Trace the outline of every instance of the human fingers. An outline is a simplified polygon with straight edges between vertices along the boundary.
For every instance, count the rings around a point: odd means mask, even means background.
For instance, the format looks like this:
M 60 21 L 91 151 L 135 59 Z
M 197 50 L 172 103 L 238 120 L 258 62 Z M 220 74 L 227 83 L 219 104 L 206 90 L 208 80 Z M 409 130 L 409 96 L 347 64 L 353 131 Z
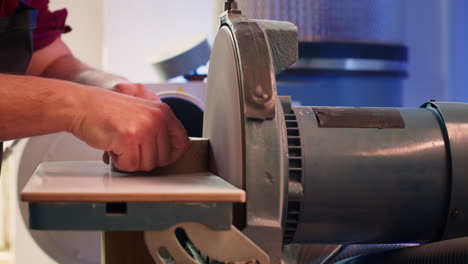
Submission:
M 141 169 L 141 144 L 132 144 L 126 145 L 125 143 L 122 150 L 117 150 L 116 149 L 117 153 L 113 151 L 111 154 L 112 159 L 112 163 L 119 169 L 123 171 L 133 172 L 137 171 Z
M 157 139 L 156 137 L 157 143 L 157 166 L 163 167 L 168 165 L 173 161 L 170 159 L 171 155 L 171 151 L 170 142 L 168 134 L 167 126 L 165 123 L 165 126 L 158 130 Z
M 154 169 L 158 164 L 157 162 L 159 156 L 159 152 L 157 144 L 157 135 L 153 134 L 147 136 L 142 145 L 141 160 L 141 170 L 145 171 L 149 171 Z
M 170 151 L 169 162 L 173 162 L 177 160 L 189 149 L 190 143 L 187 133 L 185 129 L 168 105 L 163 103 L 159 103 L 159 107 L 166 119 L 166 123 L 168 136 L 168 139 Z
M 120 83 L 114 86 L 112 90 L 116 92 L 131 96 L 136 97 L 147 100 L 156 101 L 160 101 L 159 97 L 154 92 L 150 90 L 143 84 L 139 83 L 134 83 L 127 82 L 123 83 Z

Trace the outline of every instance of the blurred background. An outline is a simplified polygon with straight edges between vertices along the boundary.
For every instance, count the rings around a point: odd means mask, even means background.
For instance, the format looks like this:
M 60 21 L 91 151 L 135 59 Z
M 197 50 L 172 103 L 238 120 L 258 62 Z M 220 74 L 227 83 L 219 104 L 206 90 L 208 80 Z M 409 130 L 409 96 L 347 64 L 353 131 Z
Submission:
M 162 49 L 195 35 L 203 34 L 208 36 L 209 41 L 213 40 L 218 23 L 217 18 L 222 7 L 222 0 L 199 0 L 195 1 L 177 0 L 168 1 L 156 0 L 141 0 L 134 2 L 123 0 L 83 0 L 79 1 L 65 0 L 51 0 L 51 8 L 56 9 L 66 7 L 69 11 L 68 23 L 73 27 L 73 32 L 62 37 L 73 49 L 77 56 L 86 62 L 96 67 L 126 76 L 133 81 L 148 83 L 158 82 L 148 60 Z M 468 101 L 468 75 L 466 71 L 468 63 L 468 35 L 465 28 L 468 24 L 468 2 L 464 0 L 386 0 L 378 2 L 387 2 L 399 7 L 399 11 L 394 19 L 401 24 L 401 40 L 409 48 L 408 77 L 403 83 L 402 104 L 406 106 L 417 106 L 427 99 L 462 101 Z M 314 0 L 294 0 L 289 2 L 305 2 Z
M 297 71 L 298 67 L 278 77 L 278 90 L 280 94 L 292 95 L 295 104 L 374 106 L 394 106 L 417 107 L 428 100 L 468 102 L 468 13 L 468 0 L 346 0 L 287 0 L 257 0 L 253 1 L 240 1 L 240 6 L 250 18 L 288 19 L 299 25 L 304 42 L 318 41 L 320 37 L 361 44 L 370 42 L 392 47 L 397 46 L 407 51 L 407 57 L 399 61 L 399 74 L 388 73 L 385 69 L 377 73 L 344 71 L 312 70 Z M 152 66 L 155 58 L 163 56 L 165 51 L 190 39 L 206 36 L 208 43 L 212 43 L 218 27 L 218 19 L 224 3 L 220 0 L 140 0 L 136 1 L 122 0 L 50 0 L 51 10 L 67 8 L 69 13 L 67 22 L 74 30 L 62 37 L 77 57 L 94 67 L 125 76 L 132 81 L 145 83 L 159 92 L 185 92 L 174 97 L 182 97 L 202 110 L 204 97 L 204 81 L 188 82 L 187 78 L 177 77 L 169 80 L 161 79 Z M 10 156 L 4 163 L 1 180 L 0 221 L 0 263 L 34 264 L 65 263 L 100 263 L 100 241 L 98 233 L 75 234 L 64 232 L 29 232 L 24 221 L 27 217 L 25 207 L 18 200 L 18 191 L 40 162 L 54 160 L 89 159 L 99 159 L 101 153 L 91 149 L 67 135 L 58 134 L 18 141 Z M 203 62 L 197 70 L 197 74 L 207 74 L 207 66 Z

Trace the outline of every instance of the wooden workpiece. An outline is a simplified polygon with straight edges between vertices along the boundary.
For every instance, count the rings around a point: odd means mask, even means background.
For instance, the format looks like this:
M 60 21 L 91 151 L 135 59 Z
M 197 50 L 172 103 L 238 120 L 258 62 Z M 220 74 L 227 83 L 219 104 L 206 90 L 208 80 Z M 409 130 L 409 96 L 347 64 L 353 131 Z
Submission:
M 133 173 L 111 172 L 108 165 L 98 161 L 80 162 L 54 162 L 41 164 L 29 181 L 21 194 L 22 201 L 31 202 L 235 202 L 245 202 L 245 192 L 233 186 L 219 177 L 207 171 L 207 140 L 192 140 L 191 148 L 179 161 L 172 165 L 147 173 Z

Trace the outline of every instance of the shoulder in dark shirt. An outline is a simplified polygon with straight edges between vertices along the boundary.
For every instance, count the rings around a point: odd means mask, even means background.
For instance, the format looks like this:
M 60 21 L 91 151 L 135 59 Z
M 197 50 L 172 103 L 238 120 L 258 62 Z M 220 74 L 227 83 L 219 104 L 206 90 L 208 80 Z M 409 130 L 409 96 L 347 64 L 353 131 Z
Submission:
M 38 50 L 50 44 L 51 43 L 62 34 L 71 31 L 71 28 L 65 24 L 66 19 L 68 14 L 66 9 L 63 9 L 52 12 L 49 9 L 49 0 L 26 0 L 25 3 L 39 11 L 36 29 L 35 28 L 34 35 L 34 50 Z
M 67 10 L 63 9 L 52 12 L 49 9 L 49 0 L 26 0 L 25 3 L 39 11 L 36 28 L 34 32 L 34 50 L 38 50 L 50 44 L 51 43 L 62 34 L 71 31 L 71 28 L 65 24 L 67 16 Z M 0 17 L 6 17 L 14 15 L 19 2 L 19 0 L 0 0 Z

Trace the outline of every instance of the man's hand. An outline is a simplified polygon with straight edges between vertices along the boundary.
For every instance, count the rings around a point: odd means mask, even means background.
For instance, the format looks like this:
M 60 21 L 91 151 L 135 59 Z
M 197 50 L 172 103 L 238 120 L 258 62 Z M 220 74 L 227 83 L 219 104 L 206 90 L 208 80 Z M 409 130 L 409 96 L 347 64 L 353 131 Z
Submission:
M 147 100 L 156 101 L 161 101 L 161 100 L 154 92 L 149 90 L 144 84 L 140 83 L 132 83 L 127 81 L 123 81 L 113 86 L 112 91 L 123 94 Z M 104 163 L 109 164 L 110 156 L 109 152 L 105 151 L 102 155 L 102 159 Z
M 179 159 L 189 146 L 189 141 L 185 130 L 173 113 L 169 106 L 161 102 L 151 101 L 96 89 L 92 89 L 92 94 L 87 101 L 82 115 L 77 118 L 71 130 L 73 134 L 93 147 L 105 150 L 109 152 L 117 168 L 126 171 L 148 171 L 158 167 L 165 166 Z
M 153 92 L 148 89 L 147 89 L 145 85 L 140 83 L 133 83 L 125 81 L 117 84 L 113 86 L 112 91 L 123 94 L 148 100 L 155 101 L 160 101 L 160 98 Z M 110 155 L 112 155 L 113 154 L 106 151 L 105 151 L 102 158 L 104 162 L 104 163 L 109 164 L 110 159 Z
M 119 169 L 127 171 L 150 170 L 159 166 L 164 166 L 176 160 L 188 149 L 189 141 L 185 130 L 168 106 L 160 102 L 157 96 L 142 84 L 130 83 L 123 77 L 98 70 L 88 66 L 75 58 L 65 43 L 59 38 L 48 46 L 35 52 L 27 71 L 28 75 L 46 77 L 55 80 L 34 79 L 34 85 L 26 86 L 32 90 L 23 88 L 17 92 L 17 102 L 7 105 L 16 109 L 6 109 L 0 112 L 15 113 L 23 117 L 21 125 L 16 121 L 17 126 L 2 127 L 1 124 L 11 124 L 10 119 L 15 115 L 0 116 L 0 137 L 7 139 L 68 130 L 91 146 L 107 151 L 112 157 L 114 162 Z M 0 89 L 0 101 L 11 102 L 14 95 L 3 95 Z M 13 76 L 7 76 L 23 85 L 25 77 L 21 78 Z M 26 119 L 18 107 L 27 105 L 24 109 L 29 111 Z M 69 81 L 90 86 L 74 85 L 70 83 L 57 81 L 57 79 Z M 29 100 L 23 98 L 26 93 Z M 104 160 L 110 158 L 104 154 Z M 106 88 L 101 90 L 94 87 Z M 7 83 L 2 86 L 14 84 Z M 12 89 L 2 89 L 8 91 Z
M 127 95 L 136 97 L 148 100 L 156 101 L 160 101 L 159 97 L 152 91 L 145 87 L 145 85 L 140 83 L 122 82 L 117 84 L 112 88 L 113 91 Z

